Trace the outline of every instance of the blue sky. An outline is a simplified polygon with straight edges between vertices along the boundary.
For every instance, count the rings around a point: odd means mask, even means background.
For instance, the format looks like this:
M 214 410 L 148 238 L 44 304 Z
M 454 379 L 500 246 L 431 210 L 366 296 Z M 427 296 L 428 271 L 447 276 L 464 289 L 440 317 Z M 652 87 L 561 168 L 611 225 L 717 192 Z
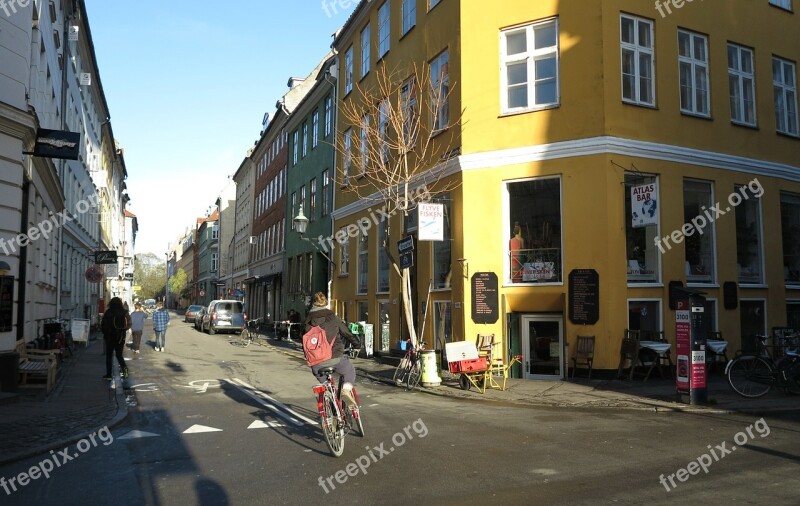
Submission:
M 355 4 L 334 14 L 330 7 L 326 13 L 320 0 L 277 1 L 273 0 L 240 0 L 233 2 L 198 0 L 85 0 L 103 86 L 109 106 L 114 135 L 124 149 L 128 174 L 129 210 L 138 216 L 139 226 L 136 249 L 138 253 L 152 252 L 162 255 L 179 234 L 206 213 L 258 137 L 264 112 L 274 113 L 276 102 L 287 90 L 289 76 L 305 77 L 329 51 L 333 33 L 346 21 Z

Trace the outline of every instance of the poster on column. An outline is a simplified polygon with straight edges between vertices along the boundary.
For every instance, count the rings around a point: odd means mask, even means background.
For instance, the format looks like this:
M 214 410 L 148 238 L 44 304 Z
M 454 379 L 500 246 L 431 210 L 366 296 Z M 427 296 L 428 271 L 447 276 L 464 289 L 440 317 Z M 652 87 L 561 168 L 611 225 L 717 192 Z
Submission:
M 631 198 L 632 228 L 644 227 L 658 224 L 658 184 L 655 182 L 645 184 L 631 187 Z

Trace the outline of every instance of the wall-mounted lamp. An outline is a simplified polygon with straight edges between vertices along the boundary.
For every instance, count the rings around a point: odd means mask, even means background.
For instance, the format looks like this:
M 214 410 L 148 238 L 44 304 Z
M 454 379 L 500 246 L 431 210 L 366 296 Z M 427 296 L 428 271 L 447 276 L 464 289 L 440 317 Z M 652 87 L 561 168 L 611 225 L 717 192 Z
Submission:
M 8 263 L 4 261 L 0 261 L 0 276 L 5 276 L 11 269 L 11 267 Z
M 307 217 L 305 217 L 301 206 L 299 206 L 299 211 L 297 216 L 293 218 L 293 221 L 295 229 L 300 235 L 301 237 L 305 234 L 307 227 L 308 221 L 309 221 Z

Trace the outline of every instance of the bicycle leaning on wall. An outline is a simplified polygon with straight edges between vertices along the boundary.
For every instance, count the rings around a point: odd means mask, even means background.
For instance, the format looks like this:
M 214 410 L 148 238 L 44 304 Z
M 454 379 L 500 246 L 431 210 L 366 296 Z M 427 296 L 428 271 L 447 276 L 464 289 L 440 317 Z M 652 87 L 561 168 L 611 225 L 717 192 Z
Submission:
M 417 347 L 414 347 L 410 339 L 405 340 L 407 348 L 407 352 L 396 368 L 393 376 L 393 380 L 397 385 L 401 385 L 405 384 L 407 390 L 413 390 L 418 384 L 421 378 L 421 372 L 422 368 L 421 359 L 421 351 L 425 349 L 425 342 L 421 340 Z
M 767 343 L 768 336 L 762 335 L 756 335 L 756 354 L 739 354 L 727 364 L 725 374 L 731 388 L 739 395 L 750 398 L 756 398 L 767 394 L 776 385 L 787 393 L 800 394 L 800 334 L 785 337 L 788 344 L 784 346 L 784 354 L 777 361 L 772 358 Z

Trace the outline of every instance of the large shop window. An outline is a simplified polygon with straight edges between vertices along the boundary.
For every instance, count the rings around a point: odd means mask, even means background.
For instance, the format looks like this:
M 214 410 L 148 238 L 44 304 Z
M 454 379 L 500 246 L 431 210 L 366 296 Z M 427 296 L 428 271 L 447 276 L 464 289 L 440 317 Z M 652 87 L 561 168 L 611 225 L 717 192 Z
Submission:
M 625 203 L 626 249 L 627 279 L 628 283 L 655 283 L 659 281 L 659 247 L 666 249 L 671 243 L 666 246 L 655 242 L 658 235 L 660 210 L 658 208 L 658 179 L 654 176 L 644 176 L 636 174 L 625 174 Z
M 451 215 L 450 194 L 446 193 L 434 199 L 433 202 L 443 204 L 444 213 L 443 236 L 444 241 L 433 241 L 433 289 L 447 289 L 451 288 L 451 268 L 452 264 L 451 259 Z
M 378 232 L 376 235 L 377 242 L 376 246 L 378 254 L 377 287 L 377 293 L 388 293 L 390 289 L 390 259 L 386 248 L 392 247 L 388 233 L 388 224 L 386 220 L 382 220 L 378 226 Z
M 791 328 L 796 330 L 800 329 L 800 301 L 796 300 L 791 301 L 787 301 L 786 305 L 787 321 L 787 326 Z
M 762 253 L 762 244 L 760 199 L 746 186 L 737 186 L 735 191 L 731 196 L 738 195 L 743 197 L 740 202 L 735 208 L 738 274 L 739 284 L 763 284 Z
M 661 300 L 629 300 L 628 305 L 629 310 L 628 321 L 628 328 L 631 330 L 636 330 L 652 332 L 658 332 L 662 330 L 661 325 Z
M 507 184 L 509 207 L 510 238 L 508 252 L 509 267 L 508 271 L 510 283 L 562 283 L 562 252 L 561 181 L 560 177 L 550 177 L 510 183 Z
M 784 264 L 783 264 L 785 284 L 800 285 L 800 196 L 791 194 L 781 193 L 781 220 L 783 251 Z
M 713 283 L 715 279 L 715 258 L 714 241 L 715 233 L 714 222 L 709 222 L 704 211 L 713 207 L 712 185 L 707 182 L 684 180 L 683 186 L 684 196 L 684 222 L 693 226 L 691 233 L 685 234 L 684 242 L 686 262 L 686 273 L 687 283 Z

